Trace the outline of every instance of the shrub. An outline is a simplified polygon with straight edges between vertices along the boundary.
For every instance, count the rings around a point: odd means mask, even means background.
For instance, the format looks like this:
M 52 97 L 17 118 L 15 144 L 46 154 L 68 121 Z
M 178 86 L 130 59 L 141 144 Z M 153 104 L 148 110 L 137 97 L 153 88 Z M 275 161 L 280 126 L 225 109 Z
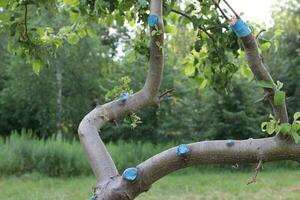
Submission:
M 91 169 L 83 151 L 81 144 L 77 140 L 70 141 L 62 139 L 58 137 L 53 137 L 45 140 L 34 138 L 30 132 L 21 131 L 21 134 L 15 133 L 11 134 L 9 138 L 4 139 L 0 139 L 0 175 L 10 175 L 14 174 L 17 175 L 32 172 L 37 172 L 51 176 L 66 176 L 87 175 L 92 173 Z M 117 143 L 111 143 L 107 145 L 108 150 L 110 151 L 115 162 L 121 173 L 126 167 L 134 166 L 153 155 L 173 145 L 156 145 L 149 143 L 131 143 L 119 142 Z
M 51 176 L 69 176 L 88 175 L 92 174 L 92 171 L 87 160 L 80 143 L 76 140 L 70 141 L 62 139 L 58 137 L 53 137 L 45 140 L 34 138 L 30 132 L 23 131 L 19 134 L 14 132 L 9 138 L 3 139 L 0 138 L 0 175 L 20 175 L 20 174 L 36 172 Z M 110 143 L 106 145 L 113 158 L 121 174 L 125 168 L 126 168 L 135 166 L 154 155 L 177 144 L 172 143 L 155 145 L 150 143 L 132 143 L 119 142 L 117 143 Z M 193 167 L 193 170 L 181 170 L 178 174 L 192 173 L 196 170 L 227 170 L 232 170 L 230 165 L 215 165 L 213 166 L 203 166 Z M 299 165 L 297 163 L 289 161 L 283 161 L 285 162 L 280 162 L 268 164 L 268 169 L 281 168 L 288 168 L 299 169 Z M 241 165 L 242 170 L 252 170 L 254 166 L 250 165 Z

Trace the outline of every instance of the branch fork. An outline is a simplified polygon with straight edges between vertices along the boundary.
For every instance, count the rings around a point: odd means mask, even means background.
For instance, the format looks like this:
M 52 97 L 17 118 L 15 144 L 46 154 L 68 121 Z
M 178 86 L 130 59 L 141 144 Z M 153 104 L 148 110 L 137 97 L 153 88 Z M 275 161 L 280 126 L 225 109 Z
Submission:
M 156 155 L 141 163 L 137 166 L 129 169 L 120 175 L 111 157 L 99 135 L 98 132 L 107 122 L 116 120 L 138 110 L 148 106 L 158 105 L 161 98 L 171 92 L 170 89 L 159 95 L 159 91 L 163 70 L 163 50 L 155 44 L 163 45 L 164 35 L 160 34 L 150 35 L 150 66 L 144 86 L 140 91 L 126 97 L 125 101 L 116 100 L 97 107 L 85 116 L 81 122 L 78 129 L 79 137 L 94 173 L 97 179 L 97 185 L 94 196 L 96 200 L 131 200 L 141 193 L 147 191 L 155 181 L 178 169 L 201 164 L 225 164 L 248 163 L 255 163 L 259 160 L 252 182 L 256 180 L 258 172 L 262 165 L 262 157 L 264 162 L 283 160 L 289 160 L 300 161 L 300 144 L 291 143 L 279 137 L 273 137 L 260 139 L 238 140 L 230 140 L 204 141 L 176 147 L 167 150 Z M 262 61 L 259 54 L 257 43 L 253 35 L 249 34 L 240 38 L 246 54 L 249 65 L 256 79 L 274 82 Z M 163 33 L 162 6 L 164 0 L 151 0 L 150 15 L 156 15 L 158 20 L 153 20 L 155 26 L 150 28 L 150 32 L 157 28 Z M 287 112 L 285 103 L 280 106 L 275 106 L 273 100 L 273 95 L 269 95 L 269 91 L 265 90 L 266 95 L 272 107 L 276 117 L 282 122 L 288 122 Z

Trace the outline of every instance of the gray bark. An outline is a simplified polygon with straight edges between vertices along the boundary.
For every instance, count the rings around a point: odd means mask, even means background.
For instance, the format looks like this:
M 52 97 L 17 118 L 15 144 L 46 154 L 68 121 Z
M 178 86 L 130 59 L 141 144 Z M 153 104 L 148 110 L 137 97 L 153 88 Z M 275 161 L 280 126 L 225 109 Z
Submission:
M 250 35 L 242 38 L 241 39 L 247 58 L 249 66 L 255 77 L 258 81 L 262 81 L 261 80 L 274 82 L 270 74 L 263 63 L 260 55 L 258 50 L 258 46 L 255 38 L 251 33 Z M 284 101 L 283 105 L 277 106 L 274 104 L 274 91 L 271 89 L 264 89 L 265 94 L 267 98 L 273 109 L 273 111 L 275 115 L 280 121 L 280 122 L 284 123 L 289 121 L 287 112 L 286 103 Z
M 283 140 L 279 137 L 275 137 L 260 139 L 251 139 L 239 141 L 233 141 L 231 145 L 227 145 L 227 141 L 207 141 L 190 144 L 188 146 L 191 151 L 187 156 L 178 156 L 176 153 L 176 147 L 167 150 L 150 158 L 137 166 L 137 178 L 133 181 L 125 180 L 119 173 L 112 159 L 98 133 L 106 123 L 127 115 L 145 107 L 159 104 L 159 90 L 163 69 L 163 51 L 156 44 L 158 41 L 163 46 L 163 34 L 151 36 L 150 49 L 150 66 L 145 84 L 141 90 L 134 94 L 129 96 L 127 100 L 122 103 L 119 99 L 97 107 L 85 116 L 81 122 L 78 129 L 80 140 L 86 153 L 91 166 L 98 182 L 95 192 L 96 200 L 128 200 L 133 199 L 141 193 L 148 190 L 154 182 L 166 175 L 176 170 L 198 164 L 254 163 L 260 161 L 264 162 L 282 160 L 289 160 L 300 161 L 300 144 L 296 144 L 288 140 Z M 249 65 L 257 80 L 273 80 L 263 64 L 260 57 L 255 39 L 252 35 L 241 38 L 247 56 Z M 162 10 L 162 4 L 163 0 L 151 0 L 151 13 L 159 16 L 160 20 L 158 24 L 158 28 L 163 31 Z M 268 97 L 276 115 L 283 122 L 288 121 L 286 109 L 285 105 L 277 107 L 275 107 L 270 93 Z M 268 94 L 272 91 L 266 90 Z

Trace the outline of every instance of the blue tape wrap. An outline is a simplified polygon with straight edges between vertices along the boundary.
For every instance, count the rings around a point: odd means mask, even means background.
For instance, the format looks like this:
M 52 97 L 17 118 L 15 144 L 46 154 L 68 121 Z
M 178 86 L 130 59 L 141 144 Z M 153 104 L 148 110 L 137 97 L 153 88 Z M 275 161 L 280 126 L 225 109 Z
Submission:
M 189 147 L 187 146 L 189 145 L 183 144 L 182 144 L 178 146 L 176 152 L 177 156 L 185 156 L 189 154 L 190 154 L 191 151 Z
M 137 177 L 138 172 L 137 168 L 131 167 L 133 168 L 127 168 L 123 173 L 123 175 L 122 175 L 125 180 L 130 181 L 134 181 Z
M 147 20 L 150 27 L 155 27 L 155 25 L 157 25 L 159 20 L 159 16 L 155 15 L 151 15 L 147 18 L 149 19 Z
M 234 145 L 234 141 L 230 139 L 229 138 L 226 142 L 226 145 L 230 147 Z
M 241 19 L 238 19 L 238 20 L 235 24 L 231 26 L 232 29 L 238 37 L 243 37 L 247 36 L 251 34 L 251 30 L 249 26 Z
M 129 93 L 127 92 L 125 92 L 121 94 L 119 98 L 122 103 L 125 103 L 129 95 Z

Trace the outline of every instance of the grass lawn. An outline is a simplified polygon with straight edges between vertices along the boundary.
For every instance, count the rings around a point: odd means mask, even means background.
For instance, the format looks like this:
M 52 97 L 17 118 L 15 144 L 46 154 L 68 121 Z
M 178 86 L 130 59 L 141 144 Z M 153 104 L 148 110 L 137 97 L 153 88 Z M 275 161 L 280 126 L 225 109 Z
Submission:
M 192 170 L 191 173 L 179 173 L 170 175 L 162 179 L 152 186 L 149 192 L 141 195 L 136 199 L 141 200 L 215 200 L 219 199 L 226 200 L 244 200 L 252 199 L 263 200 L 296 200 L 300 199 L 300 170 L 288 170 L 278 169 L 273 171 L 270 170 L 259 173 L 257 183 L 250 185 L 245 185 L 253 174 L 244 172 L 233 172 L 227 171 L 223 172 L 203 171 Z M 0 200 L 87 200 L 95 181 L 93 177 L 57 178 L 46 177 L 38 174 L 29 174 L 19 177 L 4 177 L 0 178 Z

